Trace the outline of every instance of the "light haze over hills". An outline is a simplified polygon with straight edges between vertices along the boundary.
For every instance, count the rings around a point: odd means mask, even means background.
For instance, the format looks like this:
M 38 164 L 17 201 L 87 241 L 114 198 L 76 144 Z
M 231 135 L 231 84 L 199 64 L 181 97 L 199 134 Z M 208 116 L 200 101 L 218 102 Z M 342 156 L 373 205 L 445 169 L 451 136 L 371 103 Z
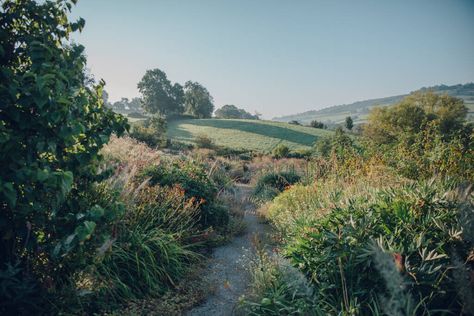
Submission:
M 388 106 L 399 102 L 409 94 L 403 94 L 388 97 L 359 101 L 348 104 L 336 105 L 324 108 L 320 110 L 313 110 L 291 115 L 276 117 L 272 120 L 287 122 L 295 120 L 304 123 L 308 123 L 313 120 L 317 120 L 327 124 L 342 123 L 347 116 L 351 116 L 356 123 L 363 122 L 372 108 L 376 106 Z M 440 85 L 426 88 L 426 87 L 419 89 L 418 91 L 430 90 L 439 94 L 448 94 L 457 97 L 462 98 L 469 109 L 468 115 L 471 119 L 474 115 L 474 83 L 468 83 L 463 85 L 461 84 L 449 86 L 445 85 Z
M 360 100 L 403 94 L 419 87 L 470 82 L 474 80 L 474 35 L 474 0 L 328 1 L 306 0 L 297 1 L 249 0 L 236 1 L 224 0 L 181 1 L 116 0 L 80 0 L 72 12 L 75 17 L 82 16 L 87 22 L 82 34 L 73 36 L 75 40 L 85 45 L 89 68 L 97 79 L 104 78 L 111 101 L 138 96 L 137 84 L 147 69 L 159 68 L 165 71 L 171 81 L 183 84 L 188 80 L 197 81 L 206 87 L 214 97 L 216 108 L 226 104 L 234 104 L 252 113 L 256 110 L 268 118 L 322 108 L 332 104 L 345 104 Z

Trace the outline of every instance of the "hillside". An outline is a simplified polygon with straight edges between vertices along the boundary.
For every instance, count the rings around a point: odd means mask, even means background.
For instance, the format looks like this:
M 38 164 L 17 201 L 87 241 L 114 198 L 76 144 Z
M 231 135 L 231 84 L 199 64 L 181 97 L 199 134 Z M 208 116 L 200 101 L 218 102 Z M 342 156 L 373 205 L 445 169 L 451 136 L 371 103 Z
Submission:
M 277 117 L 272 120 L 283 122 L 288 122 L 294 120 L 304 123 L 308 123 L 313 120 L 321 121 L 327 124 L 341 123 L 347 116 L 351 116 L 356 123 L 364 122 L 371 108 L 378 106 L 388 106 L 398 102 L 409 94 L 400 95 L 382 98 L 359 101 L 349 104 L 331 106 L 320 110 L 314 110 L 292 115 Z M 470 118 L 474 117 L 474 83 L 468 83 L 463 85 L 461 84 L 450 86 L 442 85 L 426 88 L 422 88 L 416 91 L 422 91 L 431 90 L 440 94 L 447 94 L 464 99 L 465 102 L 469 109 L 469 116 Z
M 168 124 L 168 137 L 175 140 L 187 143 L 193 143 L 196 136 L 201 135 L 206 135 L 212 139 L 216 145 L 234 148 L 253 150 L 263 152 L 269 152 L 278 144 L 283 143 L 293 150 L 300 149 L 309 149 L 318 137 L 329 135 L 333 132 L 325 130 L 301 126 L 287 124 L 287 123 L 256 120 L 225 119 L 194 119 L 186 120 L 173 121 Z

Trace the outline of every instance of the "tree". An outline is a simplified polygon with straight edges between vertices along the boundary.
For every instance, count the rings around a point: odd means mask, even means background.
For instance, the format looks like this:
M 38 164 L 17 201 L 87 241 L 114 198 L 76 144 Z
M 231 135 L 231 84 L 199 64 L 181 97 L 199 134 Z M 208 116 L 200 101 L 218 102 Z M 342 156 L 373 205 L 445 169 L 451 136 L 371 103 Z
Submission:
M 314 120 L 310 122 L 310 126 L 314 128 L 325 129 L 327 128 L 324 123 L 317 121 L 318 120 Z
M 112 133 L 121 134 L 127 129 L 126 119 L 104 106 L 103 91 L 104 82 L 92 85 L 86 74 L 86 60 L 83 46 L 73 44 L 69 41 L 71 33 L 84 28 L 84 19 L 69 23 L 68 18 L 74 1 L 63 1 L 3 0 L 0 9 L 0 162 L 2 166 L 0 170 L 0 269 L 4 269 L 7 264 L 18 262 L 23 266 L 31 267 L 32 262 L 47 264 L 52 273 L 47 277 L 54 281 L 52 271 L 57 272 L 65 268 L 63 260 L 90 239 L 100 218 L 104 214 L 100 204 L 88 209 L 76 202 L 79 197 L 73 192 L 85 192 L 99 176 L 100 149 L 108 140 Z M 29 270 L 34 271 L 38 265 Z
M 234 105 L 225 105 L 217 110 L 216 109 L 215 115 L 217 118 L 232 119 L 259 119 L 259 117 L 257 114 L 253 115 L 243 109 L 239 109 Z
M 182 114 L 184 110 L 184 91 L 182 86 L 177 83 L 172 84 L 163 71 L 159 69 L 155 69 L 151 70 L 147 70 L 144 76 L 138 84 L 138 88 L 142 96 L 142 100 L 143 108 L 148 112 L 152 114 L 159 114 L 165 116 L 165 117 L 174 114 Z
M 184 93 L 185 113 L 195 116 L 199 118 L 207 118 L 211 117 L 214 110 L 213 98 L 212 97 L 206 88 L 197 82 L 187 81 L 184 86 Z
M 353 126 L 353 121 L 351 117 L 349 115 L 347 118 L 346 116 L 345 122 L 345 126 L 348 130 L 352 130 Z
M 410 137 L 425 130 L 430 122 L 431 126 L 436 125 L 439 133 L 448 138 L 455 132 L 458 131 L 465 121 L 467 113 L 467 109 L 462 99 L 446 95 L 440 95 L 430 92 L 418 92 L 404 98 L 401 102 L 389 107 L 375 108 L 370 112 L 368 120 L 364 127 L 363 132 L 366 137 L 376 144 L 388 144 L 395 143 L 402 138 Z

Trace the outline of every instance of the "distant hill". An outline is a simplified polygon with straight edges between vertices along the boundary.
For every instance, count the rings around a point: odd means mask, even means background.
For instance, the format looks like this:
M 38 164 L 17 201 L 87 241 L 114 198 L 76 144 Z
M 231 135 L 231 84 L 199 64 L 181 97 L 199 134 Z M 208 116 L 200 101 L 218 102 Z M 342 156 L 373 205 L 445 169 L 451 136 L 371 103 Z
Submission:
M 196 136 L 201 135 L 205 135 L 212 139 L 215 144 L 221 146 L 238 149 L 244 149 L 267 153 L 279 144 L 284 144 L 293 150 L 302 149 L 309 149 L 318 138 L 324 136 L 333 134 L 332 131 L 277 122 L 258 120 L 230 119 L 189 119 L 185 120 L 171 121 L 168 123 L 167 136 L 171 139 L 186 143 L 194 143 Z
M 360 123 L 365 120 L 371 108 L 378 106 L 388 106 L 398 102 L 409 94 L 403 94 L 405 95 L 400 95 L 382 98 L 360 101 L 349 104 L 331 106 L 320 110 L 314 110 L 292 115 L 273 118 L 274 121 L 287 122 L 295 120 L 305 124 L 315 120 L 321 121 L 327 124 L 335 124 L 342 123 L 347 116 L 351 116 L 356 123 Z M 460 84 L 451 86 L 441 85 L 425 88 L 427 87 L 422 88 L 416 91 L 423 91 L 430 90 L 440 94 L 447 94 L 464 99 L 464 100 L 470 111 L 469 116 L 471 120 L 474 118 L 474 83 L 468 83 L 466 84 Z

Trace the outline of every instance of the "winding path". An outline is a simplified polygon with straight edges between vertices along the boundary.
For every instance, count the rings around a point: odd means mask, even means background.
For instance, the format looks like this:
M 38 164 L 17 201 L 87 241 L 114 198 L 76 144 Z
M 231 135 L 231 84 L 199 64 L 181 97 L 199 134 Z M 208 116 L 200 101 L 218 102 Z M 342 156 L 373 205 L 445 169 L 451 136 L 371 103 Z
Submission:
M 256 234 L 260 240 L 264 239 L 268 228 L 267 225 L 260 223 L 256 215 L 254 206 L 247 201 L 250 193 L 250 187 L 240 184 L 238 184 L 236 198 L 241 198 L 245 206 L 243 219 L 246 225 L 246 230 L 244 234 L 235 238 L 229 243 L 223 246 L 216 248 L 213 253 L 207 269 L 208 274 L 204 277 L 206 282 L 215 286 L 215 290 L 201 305 L 194 308 L 187 312 L 186 316 L 210 316 L 233 315 L 240 296 L 244 294 L 249 284 L 249 276 L 241 259 L 253 250 L 252 244 L 252 240 Z

